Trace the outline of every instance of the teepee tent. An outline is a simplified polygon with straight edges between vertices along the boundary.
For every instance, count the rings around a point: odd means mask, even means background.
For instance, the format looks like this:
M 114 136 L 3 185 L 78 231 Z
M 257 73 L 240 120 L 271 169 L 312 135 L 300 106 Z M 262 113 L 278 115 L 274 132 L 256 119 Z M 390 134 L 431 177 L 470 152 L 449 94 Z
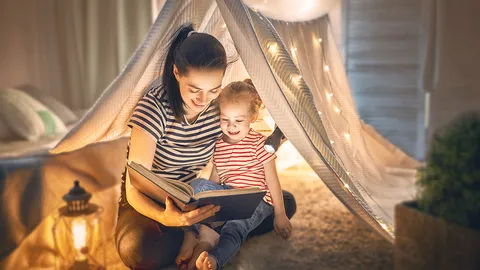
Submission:
M 353 212 L 388 239 L 392 241 L 393 221 L 393 206 L 400 201 L 411 198 L 414 194 L 414 169 L 418 164 L 361 121 L 355 108 L 351 92 L 338 49 L 335 44 L 328 15 L 308 22 L 292 23 L 272 20 L 249 8 L 240 1 L 198 1 L 166 1 L 157 19 L 144 42 L 135 53 L 124 70 L 108 88 L 82 121 L 62 140 L 52 152 L 57 153 L 74 150 L 95 142 L 114 139 L 128 132 L 126 123 L 136 103 L 149 84 L 158 84 L 162 60 L 168 39 L 179 25 L 192 21 L 199 31 L 213 34 L 224 44 L 230 57 L 238 54 L 240 59 L 230 66 L 225 77 L 225 83 L 250 77 L 256 86 L 267 110 L 291 143 L 338 198 Z
M 353 213 L 388 240 L 393 241 L 393 208 L 396 203 L 413 198 L 415 191 L 415 169 L 419 164 L 381 136 L 372 128 L 361 121 L 356 110 L 340 54 L 332 34 L 332 28 L 327 15 L 307 22 L 290 23 L 270 19 L 236 0 L 166 0 L 163 5 L 157 18 L 144 41 L 131 58 L 125 68 L 106 90 L 84 117 L 61 141 L 51 152 L 51 159 L 44 164 L 41 181 L 23 183 L 21 187 L 11 187 L 10 198 L 27 197 L 23 192 L 30 185 L 38 187 L 30 198 L 42 199 L 42 203 L 35 217 L 26 221 L 22 219 L 22 213 L 33 207 L 18 199 L 7 203 L 2 208 L 11 209 L 4 217 L 11 221 L 6 229 L 9 234 L 8 243 L 12 243 L 8 256 L 1 266 L 7 268 L 20 265 L 27 266 L 47 264 L 48 253 L 52 248 L 52 243 L 45 240 L 53 221 L 52 216 L 61 200 L 61 189 L 66 191 L 71 182 L 64 180 L 80 175 L 87 179 L 84 183 L 104 209 L 107 234 L 112 236 L 115 222 L 120 176 L 125 160 L 127 136 L 129 131 L 126 125 L 137 102 L 150 85 L 159 84 L 162 65 L 169 38 L 182 23 L 193 22 L 198 31 L 212 34 L 224 44 L 228 56 L 239 59 L 228 67 L 223 84 L 251 77 L 267 109 L 263 120 L 272 127 L 273 120 L 290 142 L 279 149 L 279 161 L 295 148 L 337 198 Z M 43 255 L 33 256 L 30 252 L 35 249 L 44 251 Z

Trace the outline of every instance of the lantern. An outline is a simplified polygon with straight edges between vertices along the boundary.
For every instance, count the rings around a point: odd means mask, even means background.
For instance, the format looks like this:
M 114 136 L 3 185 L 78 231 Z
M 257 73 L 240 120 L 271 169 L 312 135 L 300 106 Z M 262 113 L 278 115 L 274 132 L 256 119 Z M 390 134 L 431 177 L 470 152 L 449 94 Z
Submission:
M 78 180 L 74 182 L 74 187 L 62 197 L 66 201 L 67 205 L 60 208 L 52 229 L 57 256 L 56 257 L 56 269 L 70 269 L 74 270 L 87 269 L 105 269 L 105 252 L 102 228 L 102 224 L 100 216 L 103 209 L 97 205 L 89 202 L 92 195 L 82 188 Z

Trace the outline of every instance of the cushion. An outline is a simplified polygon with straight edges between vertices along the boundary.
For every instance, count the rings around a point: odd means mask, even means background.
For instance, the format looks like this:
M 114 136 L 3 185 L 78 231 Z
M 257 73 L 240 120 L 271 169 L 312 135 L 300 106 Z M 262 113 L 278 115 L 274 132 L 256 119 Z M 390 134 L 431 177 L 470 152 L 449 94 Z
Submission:
M 15 89 L 2 89 L 0 92 L 0 117 L 17 135 L 30 141 L 37 140 L 39 137 L 67 131 L 65 125 L 59 117 L 45 106 L 34 98 L 23 92 Z
M 49 95 L 44 93 L 34 86 L 26 84 L 14 88 L 23 91 L 40 102 L 56 114 L 62 121 L 65 125 L 69 125 L 74 123 L 78 121 L 78 118 L 75 113 L 71 111 L 68 107 L 53 97 Z
M 17 137 L 18 137 L 15 133 L 7 124 L 3 119 L 4 118 L 0 118 L 0 141 L 5 141 L 14 139 Z

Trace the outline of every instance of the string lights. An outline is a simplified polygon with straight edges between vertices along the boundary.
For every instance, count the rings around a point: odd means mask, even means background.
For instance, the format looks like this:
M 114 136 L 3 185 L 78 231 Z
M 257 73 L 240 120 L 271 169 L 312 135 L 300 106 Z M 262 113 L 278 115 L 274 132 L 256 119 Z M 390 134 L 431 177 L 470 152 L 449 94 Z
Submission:
M 393 236 L 393 229 L 378 216 L 374 214 L 371 208 L 366 203 L 357 189 L 360 188 L 347 181 L 351 181 L 352 174 L 344 169 L 346 168 L 340 160 L 338 161 L 346 172 L 342 175 L 341 171 L 339 171 L 340 175 L 339 179 L 343 186 L 353 198 L 373 219 L 380 227 L 388 233 Z M 323 71 L 327 73 L 326 76 L 331 88 L 324 91 L 328 102 L 332 104 L 333 110 L 343 118 L 348 124 L 348 120 L 343 116 L 342 111 L 339 107 L 339 102 L 331 91 L 333 90 L 332 85 L 330 69 L 329 65 L 325 64 L 323 66 Z M 277 43 L 273 42 L 268 44 L 267 48 L 270 53 L 275 56 L 281 48 Z M 302 75 L 298 74 L 291 75 L 291 80 L 295 86 L 299 86 L 302 80 Z M 290 51 L 293 61 L 297 62 L 297 47 L 292 45 Z M 351 142 L 352 138 L 351 139 L 350 126 L 347 132 L 341 133 L 344 137 L 346 141 Z M 323 46 L 323 39 L 313 37 L 320 45 L 322 52 L 322 56 L 325 57 L 325 54 Z M 334 140 L 330 140 L 330 145 L 334 145 Z M 298 63 L 295 63 L 298 69 L 300 69 Z M 318 111 L 318 115 L 322 115 L 322 112 Z M 326 62 L 324 58 L 324 63 Z M 288 23 L 286 23 L 287 27 Z

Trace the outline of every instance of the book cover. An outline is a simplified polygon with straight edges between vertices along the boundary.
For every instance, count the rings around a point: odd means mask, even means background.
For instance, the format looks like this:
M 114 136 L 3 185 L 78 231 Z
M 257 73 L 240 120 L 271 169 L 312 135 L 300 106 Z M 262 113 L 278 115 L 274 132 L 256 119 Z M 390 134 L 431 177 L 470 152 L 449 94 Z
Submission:
M 214 216 L 202 222 L 220 221 L 224 221 L 250 218 L 258 205 L 264 197 L 266 193 L 258 188 L 232 189 L 209 191 L 193 194 L 193 189 L 186 183 L 169 179 L 156 175 L 152 172 L 141 165 L 131 161 L 127 166 L 127 171 L 129 174 L 131 184 L 140 191 L 155 201 L 163 206 L 167 197 L 171 197 L 180 210 L 185 211 L 190 211 L 202 206 L 212 204 L 220 207 L 220 211 Z

